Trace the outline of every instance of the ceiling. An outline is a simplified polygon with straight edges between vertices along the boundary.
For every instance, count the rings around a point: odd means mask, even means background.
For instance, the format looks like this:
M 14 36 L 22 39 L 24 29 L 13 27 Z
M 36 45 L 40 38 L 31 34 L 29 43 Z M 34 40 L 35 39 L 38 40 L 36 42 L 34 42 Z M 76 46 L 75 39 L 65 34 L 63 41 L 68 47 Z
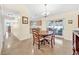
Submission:
M 78 10 L 79 8 L 79 4 L 47 4 L 47 11 L 48 15 L 53 15 L 63 13 L 67 11 Z M 30 15 L 32 18 L 33 19 L 39 18 L 44 16 L 45 9 L 45 5 L 43 4 L 20 4 L 19 6 L 27 7 L 25 8 L 29 10 L 28 11 Z M 15 7 L 17 6 L 15 5 L 19 5 L 18 4 L 14 5 L 16 4 L 11 5 L 7 4 L 4 6 L 11 9 L 17 9 Z
M 79 4 L 47 4 L 47 11 L 48 15 L 54 15 L 60 13 L 62 13 L 68 11 L 75 10 L 79 9 Z M 43 17 L 44 16 L 43 13 L 45 12 L 45 8 L 44 4 L 26 4 L 26 6 L 28 9 L 30 13 L 30 14 L 33 19 Z

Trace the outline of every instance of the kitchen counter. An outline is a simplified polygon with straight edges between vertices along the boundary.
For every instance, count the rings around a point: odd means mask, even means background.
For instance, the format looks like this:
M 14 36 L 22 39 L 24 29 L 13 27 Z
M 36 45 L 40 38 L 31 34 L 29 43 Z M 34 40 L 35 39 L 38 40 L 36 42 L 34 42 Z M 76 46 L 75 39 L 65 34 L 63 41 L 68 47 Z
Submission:
M 79 37 L 79 30 L 74 30 L 73 33 Z

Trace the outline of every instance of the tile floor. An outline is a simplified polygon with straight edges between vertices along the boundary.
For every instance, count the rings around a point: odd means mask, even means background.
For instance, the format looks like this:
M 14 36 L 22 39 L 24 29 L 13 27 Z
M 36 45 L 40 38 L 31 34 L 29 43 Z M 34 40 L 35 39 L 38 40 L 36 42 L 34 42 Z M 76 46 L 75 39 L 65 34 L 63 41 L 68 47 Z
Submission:
M 54 39 L 57 41 L 55 41 L 56 43 L 54 47 L 55 48 L 52 48 L 48 45 L 41 45 L 41 48 L 39 49 L 37 49 L 37 45 L 33 46 L 32 43 L 32 39 L 28 39 L 20 41 L 18 38 L 13 35 L 12 35 L 5 41 L 5 45 L 2 53 L 4 55 L 72 55 L 72 42 L 64 39 L 60 39 L 58 38 Z M 7 45 L 7 43 L 8 43 L 8 44 Z

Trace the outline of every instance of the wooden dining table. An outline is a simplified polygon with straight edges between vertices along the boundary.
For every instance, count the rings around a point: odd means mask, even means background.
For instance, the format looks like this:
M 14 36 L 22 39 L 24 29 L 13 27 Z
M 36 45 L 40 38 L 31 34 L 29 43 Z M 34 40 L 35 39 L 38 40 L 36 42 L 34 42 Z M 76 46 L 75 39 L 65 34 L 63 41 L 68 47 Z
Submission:
M 50 44 L 49 40 L 45 37 L 50 36 L 53 34 L 49 34 L 48 31 L 42 31 L 41 30 L 40 35 L 43 39 L 41 42 L 45 45 L 45 41 L 46 42 L 49 44 Z

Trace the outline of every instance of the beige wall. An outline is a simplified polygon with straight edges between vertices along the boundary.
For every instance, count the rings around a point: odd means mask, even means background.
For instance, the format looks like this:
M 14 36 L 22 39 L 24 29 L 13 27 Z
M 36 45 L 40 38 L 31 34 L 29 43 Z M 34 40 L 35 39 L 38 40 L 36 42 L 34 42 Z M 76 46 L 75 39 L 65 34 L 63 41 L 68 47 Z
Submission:
M 0 4 L 0 55 L 1 53 L 3 42 L 4 37 L 3 39 L 3 32 L 4 34 L 3 29 L 4 26 L 3 23 L 4 22 L 2 16 L 2 9 Z
M 17 38 L 21 40 L 28 39 L 30 38 L 30 29 L 29 24 L 30 26 L 29 19 L 30 21 L 29 13 L 27 12 L 29 12 L 26 7 L 25 5 L 13 4 L 15 5 L 3 5 L 8 9 L 9 9 L 13 10 L 17 12 L 19 12 L 21 18 L 18 20 L 18 27 L 16 28 L 12 27 L 12 32 Z M 22 16 L 24 16 L 28 17 L 28 24 L 22 24 Z
M 1 53 L 3 40 L 3 25 L 2 22 L 3 24 L 2 19 L 2 14 L 1 10 L 2 12 L 1 6 L 0 4 L 0 55 Z
M 22 17 L 19 21 L 18 27 L 19 28 L 15 29 L 12 30 L 15 35 L 21 40 L 28 39 L 30 38 L 30 25 L 29 27 L 30 23 L 29 22 L 30 18 L 28 12 L 28 11 L 24 5 L 18 5 L 17 7 L 16 5 L 16 10 L 20 12 L 21 17 L 24 16 L 28 17 L 28 24 L 22 24 Z
M 69 11 L 64 13 L 60 13 L 55 15 L 50 16 L 49 15 L 47 19 L 43 18 L 41 18 L 42 22 L 42 29 L 45 30 L 46 30 L 46 25 L 48 20 L 54 20 L 63 19 L 64 23 L 64 27 L 63 36 L 60 36 L 67 40 L 72 40 L 72 30 L 78 27 L 77 25 L 78 23 L 77 17 L 78 19 L 77 14 L 78 16 L 78 11 L 76 10 L 73 11 Z M 72 20 L 73 22 L 73 24 L 68 24 L 68 20 Z
M 2 28 L 1 18 L 1 14 L 0 16 L 0 55 L 1 53 L 2 43 L 3 39 Z

